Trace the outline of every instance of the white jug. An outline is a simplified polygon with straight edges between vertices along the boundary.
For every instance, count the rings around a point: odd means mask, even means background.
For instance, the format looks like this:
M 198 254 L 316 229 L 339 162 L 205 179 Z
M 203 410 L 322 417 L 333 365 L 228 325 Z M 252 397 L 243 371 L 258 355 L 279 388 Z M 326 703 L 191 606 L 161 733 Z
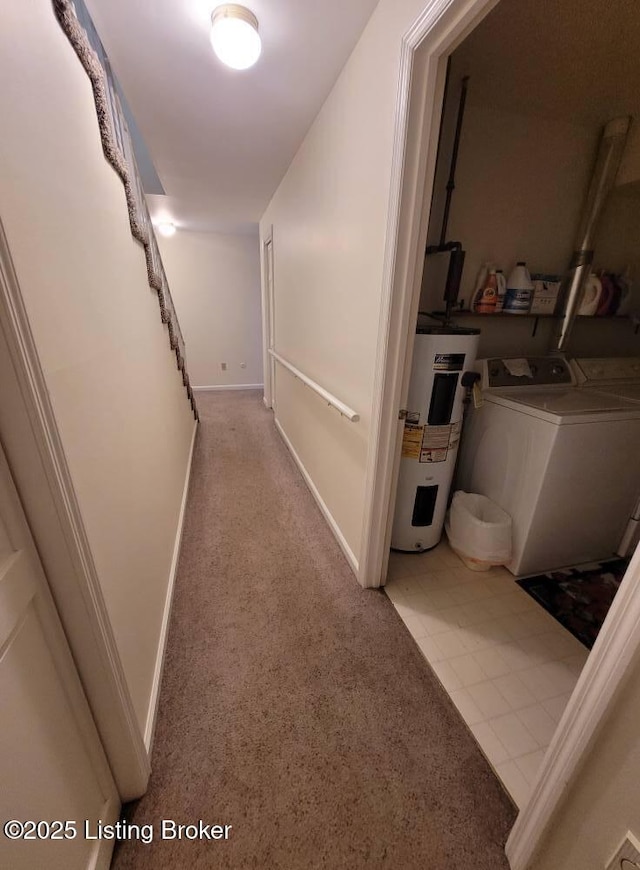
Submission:
M 584 316 L 593 316 L 596 314 L 602 292 L 602 284 L 599 278 L 595 275 L 591 274 L 586 283 L 584 289 L 581 303 L 577 314 Z

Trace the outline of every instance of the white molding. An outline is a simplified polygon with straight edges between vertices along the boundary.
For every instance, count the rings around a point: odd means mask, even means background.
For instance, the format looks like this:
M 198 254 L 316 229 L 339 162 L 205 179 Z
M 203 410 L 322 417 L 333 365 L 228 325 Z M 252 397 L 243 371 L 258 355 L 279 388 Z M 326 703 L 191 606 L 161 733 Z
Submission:
M 72 626 L 64 625 L 121 798 L 128 801 L 144 793 L 150 772 L 150 764 L 118 651 L 58 427 L 4 229 L 0 221 L 0 319 L 13 364 L 23 409 L 29 419 L 34 441 L 23 445 L 24 452 L 33 451 L 29 459 L 33 468 L 40 464 L 46 476 L 47 496 L 54 504 L 66 546 L 66 558 L 73 566 L 73 577 L 65 576 L 66 589 L 58 585 L 58 575 L 68 572 L 68 562 L 48 571 L 48 578 L 59 609 L 61 599 L 69 595 L 69 586 L 82 601 L 82 621 L 76 620 Z M 92 651 L 90 668 L 74 645 L 79 642 Z
M 518 817 L 507 841 L 506 852 L 513 870 L 524 870 L 528 867 L 564 796 L 570 783 L 585 760 L 585 755 L 618 694 L 640 650 L 640 546 L 633 557 L 606 619 L 540 767 L 529 801 Z
M 156 723 L 159 699 L 165 660 L 169 626 L 179 559 L 183 534 L 185 516 L 191 477 L 191 472 L 198 422 L 194 421 L 192 436 L 181 503 L 178 518 L 176 534 L 165 601 L 154 674 L 144 735 L 144 740 L 148 753 L 151 754 Z
M 219 391 L 256 390 L 263 389 L 265 384 L 239 384 L 237 385 L 216 385 L 192 386 L 193 392 Z
M 263 372 L 265 400 L 265 404 L 268 408 L 273 409 L 273 396 L 275 387 L 272 375 L 272 363 L 268 353 L 270 346 L 270 325 L 269 320 L 271 316 L 270 308 L 271 304 L 267 290 L 268 283 L 266 270 L 268 266 L 266 252 L 266 246 L 271 242 L 272 270 L 271 280 L 273 284 L 275 270 L 273 259 L 274 254 L 273 243 L 273 224 L 266 228 L 265 234 L 260 236 L 260 266 L 261 288 L 261 305 Z
M 302 475 L 309 489 L 343 552 L 350 566 L 356 575 L 358 574 L 358 561 L 343 535 L 337 523 L 320 494 L 304 465 L 288 437 L 279 421 L 276 418 L 274 421 L 277 429 Z

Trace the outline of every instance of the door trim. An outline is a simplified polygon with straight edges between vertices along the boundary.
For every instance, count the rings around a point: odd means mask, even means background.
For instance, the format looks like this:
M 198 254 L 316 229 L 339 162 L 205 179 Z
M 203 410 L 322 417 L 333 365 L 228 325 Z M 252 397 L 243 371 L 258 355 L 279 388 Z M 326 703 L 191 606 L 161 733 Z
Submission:
M 0 339 L 4 355 L 10 358 L 12 366 L 4 366 L 6 395 L 2 399 L 12 403 L 11 414 L 6 415 L 0 434 L 4 447 L 79 674 L 122 800 L 126 801 L 140 796 L 146 789 L 150 772 L 150 762 L 130 695 L 73 484 L 4 229 L 0 220 Z M 55 546 L 46 546 L 44 529 L 47 537 L 56 536 Z
M 383 271 L 380 320 L 374 381 L 370 436 L 365 485 L 365 501 L 359 579 L 364 587 L 376 588 L 384 584 L 391 531 L 392 513 L 391 506 L 397 483 L 399 443 L 403 431 L 397 415 L 407 396 L 415 328 L 419 303 L 423 258 L 435 171 L 438 136 L 446 70 L 445 58 L 496 4 L 499 0 L 432 0 L 403 37 L 400 50 L 400 66 Z
M 435 155 L 444 81 L 443 60 L 496 4 L 498 0 L 431 0 L 402 39 L 382 288 L 381 311 L 374 388 L 359 579 L 364 587 L 380 587 L 385 581 L 399 453 L 398 445 L 401 429 L 397 414 L 407 394 L 420 288 L 421 270 L 435 169 Z M 531 797 L 519 814 L 505 846 L 513 870 L 526 870 L 551 827 L 570 783 L 577 774 L 599 730 L 603 727 L 640 651 L 640 552 L 638 548 L 541 766 Z
M 264 403 L 267 408 L 274 409 L 274 363 L 268 351 L 276 349 L 271 346 L 271 341 L 273 310 L 273 285 L 274 271 L 273 226 L 270 224 L 260 241 L 261 269 L 262 322 L 263 346 L 263 369 L 264 391 Z M 271 245 L 271 256 L 267 256 L 267 247 Z M 268 292 L 271 287 L 271 296 Z M 270 275 L 267 273 L 270 268 Z

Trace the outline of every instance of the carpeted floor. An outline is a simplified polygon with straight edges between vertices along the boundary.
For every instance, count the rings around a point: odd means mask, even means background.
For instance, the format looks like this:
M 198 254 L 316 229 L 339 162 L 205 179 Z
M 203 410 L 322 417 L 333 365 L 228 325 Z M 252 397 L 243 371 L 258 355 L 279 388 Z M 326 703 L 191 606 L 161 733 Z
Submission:
M 199 394 L 201 414 L 153 756 L 153 772 L 148 793 L 128 811 L 129 822 L 154 825 L 155 837 L 149 845 L 131 840 L 118 845 L 113 868 L 249 868 L 293 870 L 377 868 L 446 870 L 470 867 L 479 870 L 509 868 L 502 849 L 516 812 L 463 723 L 383 592 L 360 589 L 256 392 Z M 233 825 L 226 841 L 159 840 L 160 819 Z

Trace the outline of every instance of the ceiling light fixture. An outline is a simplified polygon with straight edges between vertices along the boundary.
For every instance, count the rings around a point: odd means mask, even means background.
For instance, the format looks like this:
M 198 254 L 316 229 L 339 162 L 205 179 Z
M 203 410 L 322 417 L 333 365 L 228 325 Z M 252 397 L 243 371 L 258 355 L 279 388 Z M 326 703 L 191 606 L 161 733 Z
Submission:
M 258 31 L 258 21 L 253 13 L 241 5 L 233 4 L 227 4 L 214 9 L 212 16 L 211 43 L 218 58 L 224 63 L 234 69 L 240 70 L 250 68 L 258 59 L 261 52 L 261 41 Z
M 176 226 L 173 222 L 169 221 L 161 221 L 156 226 L 159 232 L 162 236 L 169 237 L 173 236 L 176 232 Z

